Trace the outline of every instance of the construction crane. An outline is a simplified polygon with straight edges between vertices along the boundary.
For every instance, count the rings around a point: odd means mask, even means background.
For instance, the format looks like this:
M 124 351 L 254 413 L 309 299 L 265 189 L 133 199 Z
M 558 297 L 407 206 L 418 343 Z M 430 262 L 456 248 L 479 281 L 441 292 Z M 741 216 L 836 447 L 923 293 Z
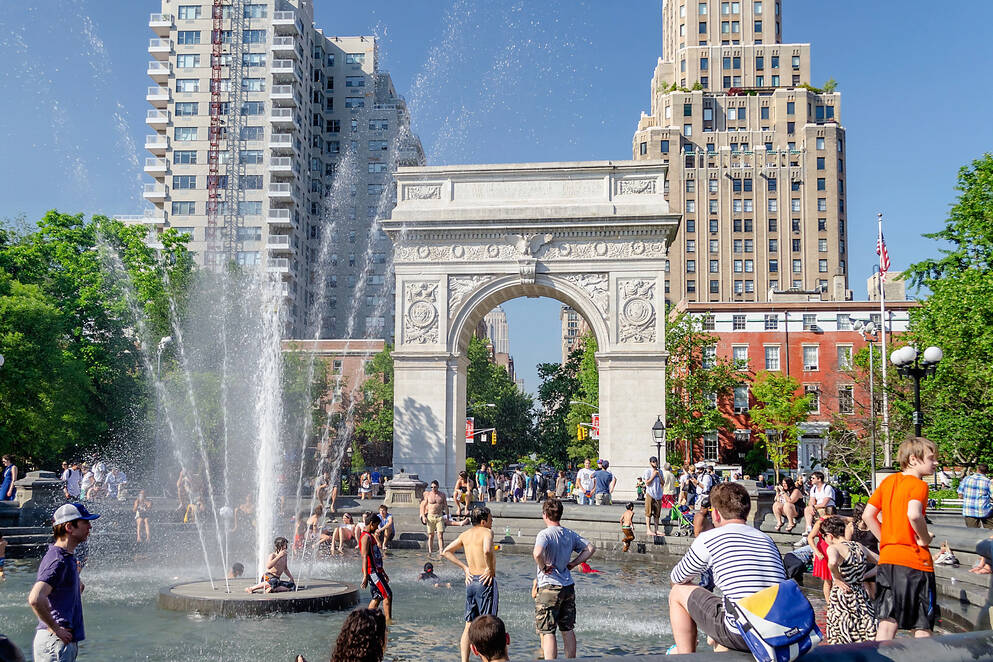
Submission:
M 210 123 L 208 131 L 207 226 L 206 236 L 208 257 L 205 262 L 214 269 L 221 269 L 226 262 L 234 261 L 243 241 L 238 229 L 243 223 L 240 206 L 244 195 L 241 185 L 245 167 L 240 158 L 242 123 L 241 111 L 245 92 L 242 85 L 245 18 L 243 0 L 213 0 L 212 10 L 210 104 Z M 224 19 L 229 20 L 230 30 L 224 31 Z M 223 176 L 219 169 L 222 163 L 226 166 Z M 224 77 L 224 67 L 228 68 L 228 77 Z

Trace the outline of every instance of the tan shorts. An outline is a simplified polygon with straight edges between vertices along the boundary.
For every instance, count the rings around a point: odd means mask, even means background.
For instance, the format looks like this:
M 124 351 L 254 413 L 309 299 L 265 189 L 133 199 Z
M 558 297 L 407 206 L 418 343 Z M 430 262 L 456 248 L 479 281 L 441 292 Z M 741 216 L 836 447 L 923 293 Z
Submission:
M 443 515 L 434 515 L 428 514 L 426 517 L 427 534 L 438 533 L 443 533 L 445 529 L 445 523 Z
M 538 634 L 554 634 L 556 629 L 566 632 L 574 629 L 576 618 L 575 592 L 574 585 L 565 586 L 552 585 L 539 587 L 535 602 L 535 624 Z
M 657 519 L 661 516 L 661 507 L 662 501 L 654 499 L 650 496 L 646 494 L 645 499 L 645 511 L 646 519 L 653 517 Z

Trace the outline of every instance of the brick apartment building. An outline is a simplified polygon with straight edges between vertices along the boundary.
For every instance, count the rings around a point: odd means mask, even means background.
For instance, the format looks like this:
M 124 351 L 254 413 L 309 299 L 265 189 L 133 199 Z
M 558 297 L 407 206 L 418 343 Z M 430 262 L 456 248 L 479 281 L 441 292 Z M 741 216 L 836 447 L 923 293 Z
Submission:
M 791 467 L 808 472 L 817 460 L 823 458 L 829 425 L 834 415 L 865 417 L 869 405 L 869 393 L 848 368 L 854 355 L 866 345 L 866 340 L 853 327 L 856 321 L 873 321 L 880 328 L 881 317 L 878 303 L 862 301 L 802 300 L 804 293 L 783 293 L 786 299 L 766 302 L 682 302 L 676 307 L 702 319 L 704 329 L 718 338 L 713 356 L 730 360 L 741 366 L 741 382 L 732 395 L 719 400 L 718 405 L 729 421 L 729 428 L 708 433 L 694 446 L 692 460 L 737 465 L 752 447 L 757 429 L 752 423 L 748 412 L 756 403 L 749 384 L 761 371 L 777 371 L 797 379 L 804 391 L 817 395 L 809 420 L 801 425 L 801 438 Z M 913 301 L 886 302 L 887 347 L 891 348 L 901 333 L 907 331 L 910 308 L 920 305 Z M 815 292 L 805 293 L 814 298 Z

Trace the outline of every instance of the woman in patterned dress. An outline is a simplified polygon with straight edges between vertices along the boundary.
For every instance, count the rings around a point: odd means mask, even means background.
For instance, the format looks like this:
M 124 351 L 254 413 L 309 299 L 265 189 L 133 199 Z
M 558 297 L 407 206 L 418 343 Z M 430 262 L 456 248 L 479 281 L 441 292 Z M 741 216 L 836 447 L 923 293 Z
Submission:
M 867 559 L 878 563 L 878 556 L 862 544 L 846 539 L 847 522 L 839 516 L 831 516 L 821 521 L 821 533 L 827 544 L 827 561 L 832 577 L 832 584 L 827 612 L 827 644 L 855 643 L 875 639 L 877 621 L 873 605 L 863 584 Z

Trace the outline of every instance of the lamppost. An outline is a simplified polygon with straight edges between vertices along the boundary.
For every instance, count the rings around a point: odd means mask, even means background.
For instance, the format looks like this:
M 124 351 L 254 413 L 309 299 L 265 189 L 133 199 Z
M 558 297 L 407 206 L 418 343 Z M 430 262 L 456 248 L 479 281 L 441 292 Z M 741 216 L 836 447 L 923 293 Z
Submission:
M 666 425 L 661 420 L 661 416 L 659 415 L 656 422 L 653 425 L 651 429 L 654 442 L 656 446 L 656 456 L 659 460 L 660 466 L 664 465 L 665 460 L 661 453 L 661 449 L 665 445 Z
M 577 405 L 577 404 L 589 406 L 595 410 L 598 409 L 598 406 L 584 401 L 574 400 L 570 400 L 570 405 Z
M 876 487 L 876 416 L 874 394 L 874 355 L 873 342 L 879 337 L 875 325 L 871 320 L 867 322 L 859 320 L 854 323 L 854 330 L 859 333 L 868 344 L 869 352 L 870 400 L 870 412 L 872 421 L 871 428 L 871 456 L 870 460 L 871 470 L 870 483 L 873 492 Z
M 921 410 L 920 393 L 920 382 L 935 375 L 937 364 L 943 359 L 943 353 L 941 349 L 935 346 L 931 346 L 924 350 L 923 355 L 919 355 L 917 349 L 910 344 L 894 351 L 890 357 L 891 362 L 895 365 L 899 374 L 905 377 L 910 377 L 914 379 L 914 408 L 913 419 L 915 431 L 915 436 L 921 436 L 923 417 Z

